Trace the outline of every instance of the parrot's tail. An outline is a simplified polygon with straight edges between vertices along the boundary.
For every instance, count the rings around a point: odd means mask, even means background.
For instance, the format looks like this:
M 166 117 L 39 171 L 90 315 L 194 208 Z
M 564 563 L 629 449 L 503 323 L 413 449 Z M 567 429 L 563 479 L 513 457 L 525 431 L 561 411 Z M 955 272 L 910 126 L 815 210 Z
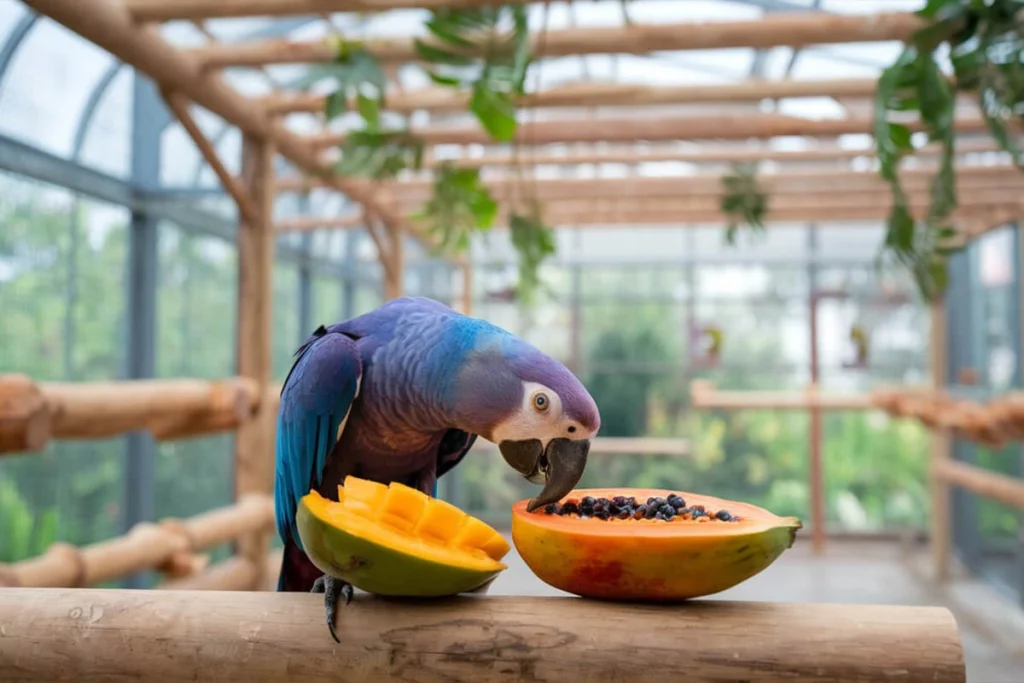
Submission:
M 323 574 L 309 559 L 304 552 L 289 538 L 285 543 L 277 590 L 285 592 L 310 592 L 316 580 Z

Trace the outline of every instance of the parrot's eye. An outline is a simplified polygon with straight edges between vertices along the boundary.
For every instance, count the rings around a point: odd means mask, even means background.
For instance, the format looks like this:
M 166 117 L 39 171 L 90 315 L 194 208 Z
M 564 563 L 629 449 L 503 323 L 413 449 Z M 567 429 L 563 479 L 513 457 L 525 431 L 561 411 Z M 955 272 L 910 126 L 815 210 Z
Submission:
M 536 394 L 533 398 L 533 405 L 535 409 L 542 412 L 547 410 L 549 405 L 549 400 L 547 396 L 542 392 Z

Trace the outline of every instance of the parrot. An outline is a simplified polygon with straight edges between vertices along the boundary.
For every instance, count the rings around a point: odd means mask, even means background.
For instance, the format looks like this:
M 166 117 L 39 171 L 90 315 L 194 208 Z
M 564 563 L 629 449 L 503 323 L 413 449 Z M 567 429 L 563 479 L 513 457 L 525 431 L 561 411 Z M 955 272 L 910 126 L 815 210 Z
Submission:
M 339 603 L 349 604 L 354 590 L 350 584 L 320 571 L 305 554 L 296 525 L 297 502 L 313 488 L 324 498 L 338 500 L 337 487 L 350 475 L 383 483 L 400 482 L 436 498 L 437 480 L 459 464 L 479 436 L 495 444 L 507 465 L 528 481 L 543 488 L 527 504 L 529 512 L 561 499 L 580 482 L 593 438 L 601 426 L 598 406 L 581 381 L 563 364 L 512 333 L 481 318 L 469 317 L 432 298 L 410 296 L 395 298 L 366 313 L 329 326 L 320 325 L 298 348 L 281 390 L 277 419 L 274 497 L 277 530 L 284 546 L 277 591 L 324 593 L 325 618 L 332 638 L 340 643 L 335 630 Z

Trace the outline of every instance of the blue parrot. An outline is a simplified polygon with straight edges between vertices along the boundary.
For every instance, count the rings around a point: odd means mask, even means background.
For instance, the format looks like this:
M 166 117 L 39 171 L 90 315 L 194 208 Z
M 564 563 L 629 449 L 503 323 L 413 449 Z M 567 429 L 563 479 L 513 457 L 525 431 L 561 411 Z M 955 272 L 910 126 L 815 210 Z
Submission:
M 530 482 L 544 486 L 527 508 L 532 510 L 560 499 L 577 485 L 584 471 L 592 438 L 601 426 L 597 405 L 584 386 L 565 366 L 513 334 L 483 320 L 462 315 L 437 300 L 403 296 L 356 318 L 318 329 L 299 348 L 282 389 L 277 426 L 275 500 L 277 528 L 285 547 L 277 590 L 324 593 L 326 622 L 334 639 L 337 604 L 343 595 L 347 605 L 353 593 L 352 585 L 321 572 L 304 553 L 295 523 L 298 500 L 313 488 L 325 497 L 337 501 L 337 487 L 349 475 L 385 483 L 401 482 L 434 497 L 438 478 L 457 466 L 479 436 L 496 444 L 506 462 Z

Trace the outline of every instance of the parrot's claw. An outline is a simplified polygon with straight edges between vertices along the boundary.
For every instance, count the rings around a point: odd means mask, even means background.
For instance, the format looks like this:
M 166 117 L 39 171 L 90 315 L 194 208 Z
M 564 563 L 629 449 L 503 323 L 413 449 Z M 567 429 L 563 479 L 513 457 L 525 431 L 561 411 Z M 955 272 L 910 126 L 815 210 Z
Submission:
M 335 631 L 336 611 L 339 598 L 344 595 L 346 607 L 350 602 L 353 596 L 353 586 L 348 583 L 326 574 L 316 579 L 310 593 L 325 593 L 325 617 L 331 635 L 336 642 L 340 643 Z

